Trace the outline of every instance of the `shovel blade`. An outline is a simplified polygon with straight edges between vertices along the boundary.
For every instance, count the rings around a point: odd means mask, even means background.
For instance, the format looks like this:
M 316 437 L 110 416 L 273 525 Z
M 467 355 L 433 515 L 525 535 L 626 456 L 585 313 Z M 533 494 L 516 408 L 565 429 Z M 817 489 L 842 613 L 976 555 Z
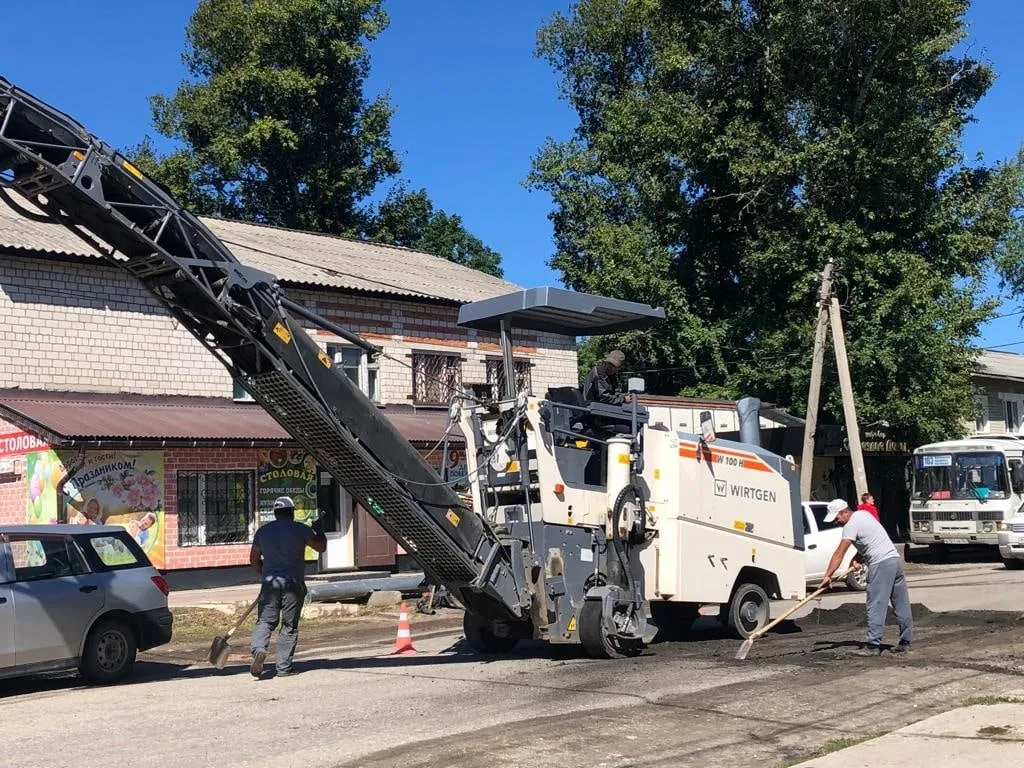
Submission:
M 220 636 L 216 636 L 212 642 L 209 654 L 209 662 L 218 669 L 223 669 L 229 656 L 230 648 L 226 637 Z
M 749 638 L 744 641 L 737 653 L 735 657 L 738 660 L 744 660 L 747 656 L 754 642 L 754 638 Z

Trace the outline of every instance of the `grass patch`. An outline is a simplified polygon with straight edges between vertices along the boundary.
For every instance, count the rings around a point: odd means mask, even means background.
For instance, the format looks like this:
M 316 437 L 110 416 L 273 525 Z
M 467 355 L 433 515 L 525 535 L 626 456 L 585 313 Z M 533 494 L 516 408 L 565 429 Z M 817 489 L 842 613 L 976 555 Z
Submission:
M 884 734 L 878 733 L 872 733 L 859 736 L 838 738 L 828 741 L 812 754 L 788 759 L 779 765 L 778 768 L 790 768 L 805 761 L 823 757 L 827 755 L 862 743 L 878 737 Z
M 1024 703 L 1024 698 L 1013 696 L 993 696 L 973 696 L 964 701 L 963 706 L 967 707 L 971 706 L 984 705 L 988 706 L 1007 703 L 1014 704 L 1020 704 Z

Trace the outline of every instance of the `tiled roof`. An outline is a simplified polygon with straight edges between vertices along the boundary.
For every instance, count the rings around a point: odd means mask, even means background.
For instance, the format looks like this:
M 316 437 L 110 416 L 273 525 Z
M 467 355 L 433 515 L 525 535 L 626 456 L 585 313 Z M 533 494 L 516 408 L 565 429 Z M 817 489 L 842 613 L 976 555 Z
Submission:
M 234 221 L 202 218 L 203 222 L 243 263 L 269 272 L 285 283 L 467 303 L 520 290 L 517 285 L 429 254 L 409 249 L 326 235 Z M 21 216 L 0 200 L 0 247 L 57 254 L 99 258 L 98 253 L 64 227 L 54 222 L 37 222 Z M 31 209 L 20 197 L 15 199 Z

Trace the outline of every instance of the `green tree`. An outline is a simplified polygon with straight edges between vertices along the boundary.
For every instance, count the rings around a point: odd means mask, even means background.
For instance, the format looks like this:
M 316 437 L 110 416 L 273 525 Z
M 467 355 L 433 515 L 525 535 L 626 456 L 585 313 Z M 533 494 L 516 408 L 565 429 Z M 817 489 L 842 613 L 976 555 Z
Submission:
M 650 369 L 650 390 L 736 396 L 748 394 L 799 408 L 806 402 L 818 276 L 828 257 L 835 257 L 859 415 L 864 421 L 887 420 L 917 441 L 957 432 L 972 410 L 969 371 L 979 324 L 994 311 L 980 290 L 988 269 L 1022 263 L 1017 211 L 1022 185 L 1021 159 L 990 165 L 964 162 L 959 143 L 974 106 L 994 81 L 991 66 L 958 52 L 967 0 L 737 0 L 674 2 L 651 0 L 580 0 L 568 15 L 556 14 L 538 35 L 538 51 L 562 76 L 562 93 L 579 116 L 576 134 L 566 142 L 548 141 L 536 157 L 529 183 L 552 194 L 556 252 L 552 261 L 570 287 L 664 305 L 669 319 L 661 328 L 605 341 L 623 347 L 633 370 Z M 842 414 L 833 370 L 824 407 L 833 415 Z
M 435 209 L 424 188 L 411 193 L 402 185 L 397 185 L 379 207 L 366 233 L 369 239 L 421 250 L 498 277 L 502 277 L 501 256 L 465 229 L 459 216 Z
M 180 145 L 178 149 L 161 157 L 147 137 L 132 153 L 139 166 L 196 213 L 355 237 L 381 237 L 386 242 L 405 244 L 500 275 L 500 256 L 465 230 L 459 217 L 434 210 L 424 190 L 407 203 L 400 183 L 377 212 L 367 201 L 383 183 L 398 177 L 401 163 L 390 145 L 391 104 L 387 94 L 368 100 L 363 92 L 370 65 L 367 44 L 384 31 L 389 21 L 380 0 L 201 0 L 186 29 L 187 47 L 183 56 L 189 75 L 171 96 L 150 97 L 156 131 Z M 391 232 L 401 233 L 401 239 L 386 240 Z

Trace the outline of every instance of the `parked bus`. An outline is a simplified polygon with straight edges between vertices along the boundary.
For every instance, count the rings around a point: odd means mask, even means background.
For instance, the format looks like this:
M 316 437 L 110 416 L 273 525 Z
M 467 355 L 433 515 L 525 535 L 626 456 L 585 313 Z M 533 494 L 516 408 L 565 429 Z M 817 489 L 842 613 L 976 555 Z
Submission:
M 1013 435 L 994 435 L 934 443 L 919 447 L 913 451 L 910 512 L 910 538 L 914 544 L 928 544 L 936 555 L 946 555 L 949 545 L 998 545 L 997 532 L 1009 529 L 1009 522 L 1024 500 L 1024 442 Z

